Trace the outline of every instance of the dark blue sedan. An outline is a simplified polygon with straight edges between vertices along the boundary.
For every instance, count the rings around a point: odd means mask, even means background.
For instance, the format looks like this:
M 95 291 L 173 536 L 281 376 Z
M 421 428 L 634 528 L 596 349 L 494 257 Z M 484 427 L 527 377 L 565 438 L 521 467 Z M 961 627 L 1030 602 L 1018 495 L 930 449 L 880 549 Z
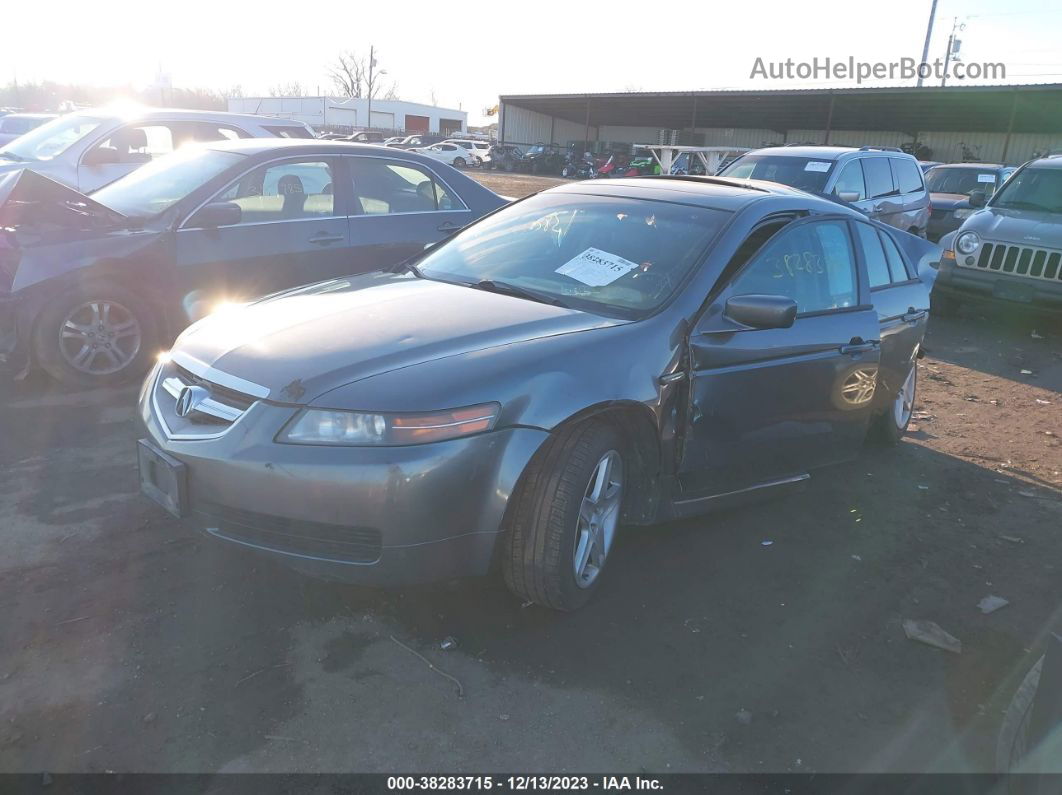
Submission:
M 415 154 L 389 148 L 334 142 L 252 139 L 181 149 L 88 196 L 27 170 L 0 179 L 0 363 L 41 367 L 57 379 L 83 383 L 117 381 L 139 374 L 176 333 L 223 302 L 240 302 L 301 284 L 393 266 L 507 202 L 452 168 Z

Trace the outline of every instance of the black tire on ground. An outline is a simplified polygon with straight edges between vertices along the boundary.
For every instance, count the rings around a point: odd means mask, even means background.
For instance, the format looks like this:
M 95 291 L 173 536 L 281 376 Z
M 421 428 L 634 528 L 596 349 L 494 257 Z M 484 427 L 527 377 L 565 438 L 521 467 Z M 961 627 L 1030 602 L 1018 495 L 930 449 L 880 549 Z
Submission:
M 934 291 L 931 295 L 931 313 L 938 316 L 945 317 L 955 315 L 958 311 L 961 305 L 958 299 L 951 296 L 943 295 Z
M 35 325 L 32 342 L 34 359 L 50 376 L 64 383 L 90 386 L 128 382 L 144 374 L 158 353 L 159 331 L 156 319 L 158 313 L 151 308 L 145 299 L 111 281 L 99 280 L 77 285 L 46 306 Z M 134 318 L 140 332 L 136 346 L 130 338 L 100 342 L 100 353 L 94 357 L 108 359 L 102 354 L 107 344 L 120 345 L 123 356 L 130 355 L 128 361 L 119 369 L 109 372 L 90 373 L 79 369 L 67 358 L 75 358 L 79 340 L 66 340 L 63 335 L 66 322 L 71 313 L 87 305 L 85 317 L 91 317 L 93 301 L 114 306 L 116 316 Z M 65 346 L 69 355 L 64 356 L 61 346 Z M 100 369 L 108 369 L 106 362 Z
M 911 396 L 911 403 L 912 409 L 901 423 L 898 423 L 892 402 L 887 410 L 876 417 L 871 428 L 870 440 L 878 445 L 889 446 L 898 444 L 903 437 L 910 423 L 914 403 L 917 398 L 917 364 L 912 364 L 914 377 L 913 392 Z
M 456 157 L 453 162 L 453 166 L 457 168 L 465 168 L 467 164 L 465 159 L 461 157 Z
M 611 426 L 597 421 L 588 421 L 561 430 L 534 459 L 526 471 L 507 522 L 502 559 L 503 576 L 509 589 L 523 599 L 558 610 L 572 611 L 586 604 L 600 585 L 603 576 L 597 576 L 588 587 L 580 587 L 575 580 L 574 559 L 579 512 L 592 474 L 601 458 L 610 451 L 618 451 L 621 463 L 625 457 L 621 435 Z

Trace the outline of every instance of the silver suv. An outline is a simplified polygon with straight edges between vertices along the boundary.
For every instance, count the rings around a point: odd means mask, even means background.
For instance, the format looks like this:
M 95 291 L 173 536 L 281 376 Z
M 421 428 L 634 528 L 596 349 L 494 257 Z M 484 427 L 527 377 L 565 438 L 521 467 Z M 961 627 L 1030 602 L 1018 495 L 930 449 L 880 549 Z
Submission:
M 940 270 L 933 292 L 933 308 L 940 313 L 952 311 L 964 302 L 989 301 L 1023 305 L 1033 309 L 1062 312 L 1062 155 L 1033 160 L 1018 169 L 989 200 L 982 191 L 971 193 L 969 200 L 972 206 L 982 208 L 967 218 L 959 229 L 944 236 L 940 242 L 944 250 Z
M 817 194 L 832 196 L 855 206 L 870 218 L 925 238 L 930 218 L 930 200 L 918 162 L 914 157 L 899 150 L 865 146 L 860 148 L 800 145 L 766 148 L 746 153 L 720 171 L 721 176 L 772 181 Z

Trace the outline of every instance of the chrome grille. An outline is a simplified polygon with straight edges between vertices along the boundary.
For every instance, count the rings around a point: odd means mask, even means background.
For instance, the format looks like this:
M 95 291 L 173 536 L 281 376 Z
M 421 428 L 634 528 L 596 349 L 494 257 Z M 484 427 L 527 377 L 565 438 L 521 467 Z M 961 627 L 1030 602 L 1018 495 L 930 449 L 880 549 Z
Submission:
M 974 264 L 966 264 L 965 257 L 958 255 L 956 262 L 961 267 L 1051 281 L 1062 281 L 1062 252 L 1039 248 L 1001 243 L 984 242 Z
M 243 416 L 257 401 L 256 397 L 218 384 L 172 361 L 162 365 L 153 388 L 153 401 L 156 414 L 168 436 L 174 439 L 200 439 L 217 437 L 224 433 Z M 197 394 L 196 401 L 183 417 L 178 412 L 178 406 L 183 392 L 191 387 Z

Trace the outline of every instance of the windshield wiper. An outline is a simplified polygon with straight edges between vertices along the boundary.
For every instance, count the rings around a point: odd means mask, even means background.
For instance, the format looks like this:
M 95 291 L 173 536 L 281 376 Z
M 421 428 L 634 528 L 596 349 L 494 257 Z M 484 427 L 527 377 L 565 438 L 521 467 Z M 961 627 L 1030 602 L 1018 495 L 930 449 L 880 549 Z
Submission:
M 469 286 L 488 291 L 508 295 L 564 308 L 568 308 L 564 302 L 553 296 L 506 283 L 487 279 L 473 283 L 469 283 Z

